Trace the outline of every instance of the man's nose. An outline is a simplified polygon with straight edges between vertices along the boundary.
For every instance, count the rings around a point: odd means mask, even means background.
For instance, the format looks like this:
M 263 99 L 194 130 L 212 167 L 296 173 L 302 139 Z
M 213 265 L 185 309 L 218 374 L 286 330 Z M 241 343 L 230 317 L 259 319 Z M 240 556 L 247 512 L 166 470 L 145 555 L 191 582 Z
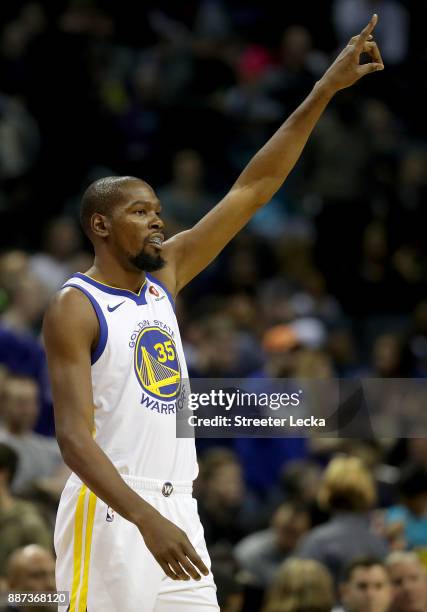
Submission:
M 164 224 L 163 220 L 159 217 L 155 215 L 150 223 L 150 229 L 156 229 L 161 230 L 164 228 Z

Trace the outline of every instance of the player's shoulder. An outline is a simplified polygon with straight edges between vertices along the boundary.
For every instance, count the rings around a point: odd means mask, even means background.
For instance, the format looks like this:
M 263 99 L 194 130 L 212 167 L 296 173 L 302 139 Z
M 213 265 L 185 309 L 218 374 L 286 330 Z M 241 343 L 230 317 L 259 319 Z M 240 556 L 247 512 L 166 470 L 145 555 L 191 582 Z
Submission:
M 44 330 L 49 329 L 67 329 L 69 332 L 75 329 L 90 329 L 92 330 L 97 328 L 97 318 L 93 308 L 89 300 L 85 294 L 76 287 L 64 287 L 54 294 L 49 303 L 44 316 L 43 326 Z
M 67 314 L 71 316 L 78 316 L 84 313 L 85 310 L 91 311 L 90 302 L 83 292 L 78 289 L 78 288 L 70 286 L 65 286 L 55 293 L 48 304 L 47 313 L 62 314 Z

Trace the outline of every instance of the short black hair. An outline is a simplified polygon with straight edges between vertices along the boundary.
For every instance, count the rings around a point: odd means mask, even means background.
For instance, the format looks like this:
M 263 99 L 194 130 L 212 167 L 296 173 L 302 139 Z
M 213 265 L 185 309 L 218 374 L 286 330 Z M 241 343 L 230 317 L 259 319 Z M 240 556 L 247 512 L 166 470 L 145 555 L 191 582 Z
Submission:
M 91 235 L 91 218 L 93 214 L 98 213 L 106 215 L 110 213 L 112 208 L 116 203 L 121 194 L 121 188 L 129 182 L 140 181 L 137 177 L 129 176 L 109 176 L 97 180 L 90 184 L 84 193 L 82 198 L 80 210 L 80 221 L 84 232 L 90 239 Z
M 403 497 L 411 499 L 421 494 L 427 493 L 427 470 L 420 465 L 410 464 L 402 470 L 398 483 L 398 488 L 399 492 Z
M 11 484 L 16 473 L 19 461 L 19 457 L 15 450 L 6 444 L 0 442 L 0 471 L 8 470 L 8 480 L 9 484 Z
M 359 568 L 363 568 L 368 569 L 375 566 L 380 566 L 386 571 L 386 567 L 384 562 L 381 558 L 373 556 L 361 556 L 363 557 L 358 557 L 352 560 L 344 569 L 341 576 L 341 582 L 345 583 L 349 581 L 352 576 L 354 571 Z

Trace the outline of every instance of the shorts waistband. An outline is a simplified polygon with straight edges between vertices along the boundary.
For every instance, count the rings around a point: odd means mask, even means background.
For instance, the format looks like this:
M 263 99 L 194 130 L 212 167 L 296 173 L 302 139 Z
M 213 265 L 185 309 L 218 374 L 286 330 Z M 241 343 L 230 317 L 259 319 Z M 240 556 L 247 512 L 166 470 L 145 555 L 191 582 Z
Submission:
M 135 476 L 120 474 L 124 481 L 133 489 L 137 491 L 147 491 L 159 493 L 166 497 L 173 495 L 191 495 L 193 490 L 193 483 L 190 481 L 166 481 L 155 479 L 143 478 Z

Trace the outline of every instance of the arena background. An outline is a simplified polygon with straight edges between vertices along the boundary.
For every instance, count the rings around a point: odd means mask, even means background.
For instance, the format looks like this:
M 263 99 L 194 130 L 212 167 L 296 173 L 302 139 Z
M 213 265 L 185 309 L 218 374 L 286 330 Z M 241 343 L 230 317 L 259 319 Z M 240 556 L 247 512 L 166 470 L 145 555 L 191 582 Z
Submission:
M 178 298 L 177 307 L 191 377 L 426 377 L 427 369 L 426 223 L 427 219 L 427 125 L 425 121 L 427 59 L 421 2 L 351 0 L 281 3 L 266 1 L 108 2 L 72 1 L 2 3 L 0 10 L 0 362 L 0 475 L 0 574 L 7 589 L 7 559 L 12 550 L 34 541 L 50 548 L 56 504 L 66 474 L 55 447 L 51 400 L 40 333 L 41 319 L 49 298 L 72 272 L 89 269 L 92 253 L 78 226 L 79 200 L 86 186 L 95 179 L 112 174 L 136 175 L 152 184 L 161 198 L 168 235 L 191 226 L 222 197 L 248 160 L 303 99 L 343 45 L 366 24 L 374 10 L 380 15 L 376 35 L 386 68 L 334 97 L 285 186 L 218 258 Z M 204 440 L 199 443 L 201 473 L 196 491 L 224 611 L 262 610 L 263 596 L 282 560 L 293 555 L 326 561 L 321 552 L 304 544 L 307 534 L 330 519 L 316 497 L 330 458 L 356 456 L 366 465 L 378 492 L 370 518 L 379 550 L 368 546 L 366 551 L 383 557 L 387 551 L 416 549 L 421 556 L 427 544 L 427 442 L 420 440 Z M 13 461 L 4 446 L 13 446 L 21 459 L 12 487 L 17 511 L 8 514 L 2 499 L 11 493 L 7 482 Z M 33 517 L 34 531 L 22 533 L 22 515 Z M 342 567 L 329 567 L 337 584 Z M 236 547 L 243 537 L 255 535 Z

